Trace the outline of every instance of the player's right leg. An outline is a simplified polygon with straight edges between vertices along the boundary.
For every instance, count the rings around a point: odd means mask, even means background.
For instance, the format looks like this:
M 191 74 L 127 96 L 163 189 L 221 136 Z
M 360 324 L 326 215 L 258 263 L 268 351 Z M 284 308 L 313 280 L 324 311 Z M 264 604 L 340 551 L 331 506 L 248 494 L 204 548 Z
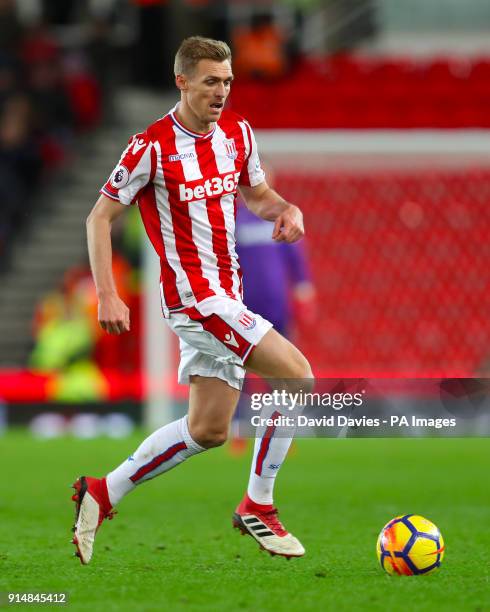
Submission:
M 75 556 L 79 557 L 82 564 L 88 564 L 91 560 L 94 544 L 95 536 L 101 524 L 105 518 L 112 519 L 114 513 L 111 502 L 109 500 L 105 478 L 101 479 L 83 476 L 80 476 L 73 485 L 75 492 L 71 499 L 75 502 L 75 523 L 72 529 L 74 533 L 72 541 L 76 548 Z
M 145 439 L 135 452 L 117 468 L 102 479 L 81 476 L 73 485 L 76 491 L 72 498 L 76 505 L 76 516 L 73 541 L 77 549 L 76 553 L 82 564 L 87 564 L 91 561 L 96 533 L 105 518 L 112 518 L 114 506 L 127 494 L 140 484 L 173 468 L 191 456 L 213 447 L 223 444 L 227 437 L 230 423 L 240 392 L 219 378 L 211 378 L 191 375 L 190 380 L 189 413 L 184 417 L 159 429 Z
M 91 561 L 95 536 L 104 518 L 112 516 L 112 510 L 120 500 L 137 486 L 158 475 L 171 469 L 190 457 L 207 449 L 193 439 L 189 431 L 187 414 L 185 416 L 157 430 L 144 440 L 134 453 L 105 477 L 100 479 L 82 476 L 73 484 L 76 491 L 72 498 L 76 504 L 74 532 L 73 542 L 77 549 L 76 553 L 82 564 L 87 564 Z

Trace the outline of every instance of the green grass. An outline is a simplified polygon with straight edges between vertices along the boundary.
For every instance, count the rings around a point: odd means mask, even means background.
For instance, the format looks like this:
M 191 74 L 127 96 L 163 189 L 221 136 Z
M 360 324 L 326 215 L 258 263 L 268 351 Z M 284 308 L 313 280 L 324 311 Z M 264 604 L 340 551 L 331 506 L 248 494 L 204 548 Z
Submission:
M 99 475 L 116 465 L 135 448 L 140 436 L 122 441 L 62 439 L 38 442 L 19 430 L 0 438 L 1 483 L 0 488 L 0 591 L 68 591 L 71 610 L 295 611 L 320 610 L 490 610 L 490 492 L 490 439 L 392 439 L 376 440 L 332 439 L 299 441 L 278 477 L 276 500 L 286 526 L 303 541 L 308 555 L 289 561 L 260 552 L 254 541 L 231 530 L 231 513 L 244 492 L 248 474 L 249 455 L 231 458 L 226 448 L 213 450 L 138 488 L 120 504 L 119 515 L 111 522 L 106 522 L 98 535 L 93 563 L 81 567 L 70 543 L 73 512 L 68 486 L 79 473 Z M 425 515 L 439 526 L 446 541 L 446 557 L 440 572 L 424 577 L 389 577 L 379 568 L 374 548 L 379 529 L 394 515 L 411 512 Z

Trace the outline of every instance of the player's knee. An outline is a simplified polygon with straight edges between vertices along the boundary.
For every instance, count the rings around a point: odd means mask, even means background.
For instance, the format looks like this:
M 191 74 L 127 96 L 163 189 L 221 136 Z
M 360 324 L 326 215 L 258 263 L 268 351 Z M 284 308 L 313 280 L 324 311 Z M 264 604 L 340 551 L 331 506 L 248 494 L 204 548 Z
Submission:
M 226 442 L 227 438 L 227 432 L 209 432 L 201 437 L 201 439 L 198 443 L 205 448 L 210 449 L 208 448 L 213 448 L 221 446 Z
M 292 373 L 290 376 L 290 386 L 297 387 L 296 391 L 310 392 L 313 390 L 315 378 L 310 365 L 307 359 L 302 354 L 301 353 L 292 365 Z
M 313 392 L 315 384 L 315 378 L 313 373 L 310 367 L 309 366 L 309 370 L 306 374 L 302 379 L 303 386 L 302 389 L 304 393 L 309 393 Z
M 306 374 L 304 378 L 306 387 L 308 392 L 312 392 L 314 388 L 315 384 L 315 376 L 308 361 L 307 362 L 307 369 L 304 374 Z
M 208 449 L 221 446 L 226 442 L 228 435 L 228 431 L 219 429 L 209 429 L 197 427 L 194 430 L 190 429 L 191 436 L 195 442 L 204 448 Z

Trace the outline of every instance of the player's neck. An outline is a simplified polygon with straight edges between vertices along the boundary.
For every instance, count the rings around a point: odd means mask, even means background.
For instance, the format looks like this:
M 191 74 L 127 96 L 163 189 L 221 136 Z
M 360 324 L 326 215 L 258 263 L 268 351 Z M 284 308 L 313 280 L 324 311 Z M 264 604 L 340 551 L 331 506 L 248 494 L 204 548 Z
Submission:
M 212 123 L 205 123 L 199 120 L 199 119 L 185 101 L 181 100 L 176 110 L 175 114 L 179 122 L 188 129 L 199 134 L 206 134 L 210 132 L 214 124 Z

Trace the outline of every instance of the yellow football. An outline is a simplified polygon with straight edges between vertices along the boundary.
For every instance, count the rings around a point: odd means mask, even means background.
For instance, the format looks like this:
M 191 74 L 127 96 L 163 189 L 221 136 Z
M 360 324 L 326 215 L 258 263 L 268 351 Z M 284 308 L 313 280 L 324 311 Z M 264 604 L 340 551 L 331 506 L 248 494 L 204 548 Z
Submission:
M 444 554 L 445 547 L 443 537 L 435 524 L 419 515 L 408 514 L 396 517 L 387 523 L 380 532 L 376 547 L 378 559 L 383 569 L 390 575 L 426 575 L 435 571 L 440 567 Z

